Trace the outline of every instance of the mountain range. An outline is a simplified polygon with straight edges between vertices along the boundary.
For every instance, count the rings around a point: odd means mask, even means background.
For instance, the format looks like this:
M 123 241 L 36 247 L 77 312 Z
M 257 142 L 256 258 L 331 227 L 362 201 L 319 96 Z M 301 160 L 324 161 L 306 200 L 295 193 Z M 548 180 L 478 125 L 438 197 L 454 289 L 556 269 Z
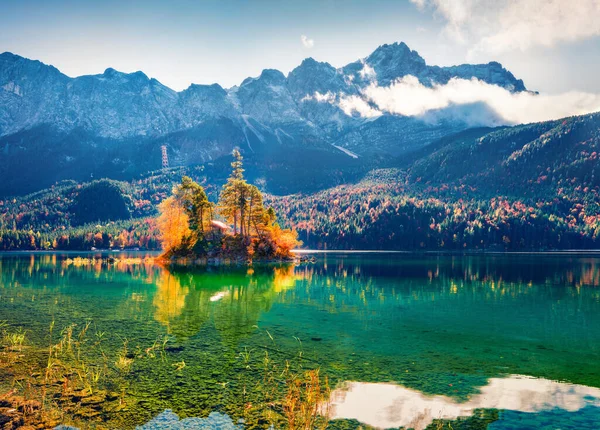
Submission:
M 365 171 L 419 149 L 443 137 L 469 128 L 470 124 L 462 118 L 444 114 L 425 117 L 384 114 L 365 115 L 343 106 L 340 98 L 358 96 L 371 84 L 386 86 L 406 76 L 413 76 L 424 86 L 444 84 L 453 78 L 476 79 L 516 92 L 528 91 L 523 83 L 498 63 L 445 67 L 431 66 L 416 52 L 403 43 L 381 45 L 370 55 L 340 68 L 308 58 L 286 76 L 278 70 L 266 69 L 258 77 L 245 79 L 239 86 L 224 88 L 219 85 L 192 85 L 184 91 L 176 92 L 141 72 L 123 73 L 110 68 L 101 74 L 70 78 L 54 67 L 10 53 L 0 55 L 0 196 L 21 194 L 37 190 L 64 179 L 84 180 L 106 176 L 124 180 L 161 167 L 161 146 L 166 144 L 170 166 L 217 163 L 237 146 L 248 160 L 252 177 L 264 178 L 270 191 L 284 193 L 332 185 L 360 171 Z M 306 172 L 316 177 L 303 182 L 289 179 Z

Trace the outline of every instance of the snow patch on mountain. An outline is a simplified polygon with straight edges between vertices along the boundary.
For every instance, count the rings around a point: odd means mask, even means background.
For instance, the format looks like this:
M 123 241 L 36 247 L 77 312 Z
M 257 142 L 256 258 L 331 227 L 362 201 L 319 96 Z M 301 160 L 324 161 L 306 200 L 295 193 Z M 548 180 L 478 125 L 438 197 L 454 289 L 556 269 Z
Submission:
M 13 82 L 8 82 L 8 83 L 2 86 L 2 87 L 5 91 L 10 92 L 20 97 L 24 96 L 23 95 L 21 89 L 21 87 Z
M 359 157 L 358 155 L 352 152 L 347 149 L 337 145 L 333 144 L 332 145 L 332 146 L 338 149 L 354 159 L 358 159 Z

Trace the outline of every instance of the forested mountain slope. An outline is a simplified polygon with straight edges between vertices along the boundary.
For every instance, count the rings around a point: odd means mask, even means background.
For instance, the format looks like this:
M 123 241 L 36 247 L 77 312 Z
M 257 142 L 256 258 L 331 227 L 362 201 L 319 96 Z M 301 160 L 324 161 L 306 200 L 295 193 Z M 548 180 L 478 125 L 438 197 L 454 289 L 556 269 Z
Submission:
M 408 182 L 421 183 L 438 187 L 444 185 L 474 189 L 480 194 L 491 195 L 511 195 L 515 197 L 536 197 L 541 193 L 547 197 L 550 193 L 579 192 L 586 188 L 589 193 L 594 194 L 600 184 L 600 167 L 598 163 L 598 153 L 600 149 L 600 112 L 561 120 L 504 128 L 491 132 L 487 129 L 470 130 L 444 139 L 414 154 L 412 163 L 408 167 Z
M 362 249 L 455 250 L 475 249 L 510 250 L 597 248 L 600 244 L 600 206 L 597 156 L 600 143 L 600 113 L 547 122 L 494 129 L 473 129 L 446 137 L 406 157 L 394 161 L 395 167 L 373 170 L 356 183 L 342 177 L 336 178 L 342 185 L 320 191 L 267 197 L 267 202 L 273 205 L 281 217 L 280 222 L 298 229 L 305 246 L 319 248 Z M 68 249 L 95 246 L 156 246 L 156 235 L 148 219 L 156 214 L 156 205 L 168 195 L 173 184 L 185 173 L 206 187 L 211 199 L 217 201 L 216 189 L 224 180 L 225 164 L 214 163 L 192 168 L 174 168 L 155 172 L 129 182 L 110 182 L 99 187 L 97 182 L 81 184 L 70 181 L 31 195 L 0 200 L 0 249 L 54 247 Z M 98 201 L 110 200 L 111 204 L 94 207 L 81 202 L 83 190 L 96 189 Z M 278 164 L 274 158 L 272 168 L 287 174 L 288 180 L 305 180 L 301 174 L 302 162 L 292 174 L 288 165 Z M 264 187 L 264 178 L 248 175 L 260 187 Z M 107 206 L 127 209 L 107 213 Z M 81 207 L 90 216 L 82 220 Z
M 541 249 L 598 247 L 600 238 L 600 193 L 598 153 L 600 148 L 600 113 L 554 121 L 497 129 L 472 129 L 443 139 L 398 162 L 404 169 L 375 170 L 358 184 L 337 187 L 311 195 L 295 195 L 275 199 L 274 204 L 291 225 L 296 226 L 307 244 L 316 247 L 386 249 Z

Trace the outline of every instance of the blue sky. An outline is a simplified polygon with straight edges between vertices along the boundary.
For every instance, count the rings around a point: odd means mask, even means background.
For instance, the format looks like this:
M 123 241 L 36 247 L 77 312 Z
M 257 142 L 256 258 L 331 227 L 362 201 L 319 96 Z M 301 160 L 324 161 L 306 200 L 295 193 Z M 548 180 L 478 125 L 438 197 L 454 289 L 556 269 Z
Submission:
M 469 0 L 450 2 L 439 0 L 355 1 L 227 1 L 195 0 L 95 1 L 56 0 L 52 1 L 0 0 L 0 52 L 8 51 L 54 65 L 69 76 L 101 73 L 108 67 L 127 72 L 140 70 L 179 91 L 194 83 L 219 83 L 226 87 L 238 84 L 247 76 L 257 76 L 263 68 L 276 68 L 287 73 L 308 56 L 340 66 L 370 54 L 379 44 L 403 41 L 422 55 L 429 64 L 446 65 L 497 60 L 525 82 L 528 88 L 552 94 L 568 91 L 600 92 L 600 80 L 596 76 L 600 67 L 600 3 L 596 0 L 524 0 L 517 11 L 511 0 Z

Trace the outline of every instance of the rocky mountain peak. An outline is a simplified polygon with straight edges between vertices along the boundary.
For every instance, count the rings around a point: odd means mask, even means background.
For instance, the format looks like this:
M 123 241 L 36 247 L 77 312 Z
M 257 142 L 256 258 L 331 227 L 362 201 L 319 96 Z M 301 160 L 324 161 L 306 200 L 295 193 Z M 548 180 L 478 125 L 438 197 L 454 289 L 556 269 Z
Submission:
M 441 68 L 446 72 L 453 77 L 468 79 L 475 78 L 491 84 L 500 86 L 505 88 L 512 92 L 528 91 L 527 90 L 522 80 L 516 78 L 511 72 L 506 69 L 499 62 L 493 61 L 486 64 L 463 64 Z
M 419 55 L 417 51 L 411 50 L 404 42 L 396 43 L 390 44 L 385 44 L 381 45 L 370 55 L 366 59 L 367 62 L 373 66 L 384 62 L 392 65 L 404 62 L 415 62 L 425 65 L 425 60 Z
M 57 79 L 69 79 L 53 66 L 45 64 L 37 60 L 32 60 L 9 52 L 0 53 L 0 86 L 3 80 L 10 79 L 20 80 L 25 78 L 29 80 L 43 79 L 50 77 Z
M 281 84 L 285 83 L 286 78 L 285 78 L 284 74 L 280 71 L 275 69 L 264 69 L 261 74 L 259 78 L 261 80 L 268 81 L 266 82 L 272 83 L 276 83 Z
M 108 77 L 113 77 L 122 75 L 123 74 L 119 72 L 113 68 L 110 67 L 106 69 L 102 75 Z
M 10 52 L 6 51 L 7 52 L 0 53 L 0 62 L 7 62 L 14 61 L 20 58 L 24 58 Z
M 317 92 L 321 93 L 345 91 L 343 92 L 350 92 L 348 86 L 344 80 L 343 75 L 327 62 L 319 62 L 311 58 L 306 58 L 301 64 L 290 72 L 287 79 L 288 87 L 290 91 L 296 99 L 300 100 L 306 96 L 314 95 Z
M 425 60 L 419 55 L 417 51 L 412 51 L 404 42 L 387 45 L 382 45 L 375 50 L 372 54 L 365 59 L 365 63 L 373 69 L 377 77 L 377 81 L 383 84 L 387 84 L 399 77 L 410 75 L 419 76 L 427 67 Z
M 132 73 L 127 73 L 118 71 L 112 68 L 107 68 L 102 75 L 96 75 L 101 79 L 106 80 L 113 83 L 120 84 L 131 84 L 141 86 L 145 86 L 152 82 L 146 74 L 141 71 L 137 71 Z M 154 79 L 153 83 L 161 85 L 158 81 Z
M 222 96 L 226 96 L 227 94 L 226 90 L 220 85 L 216 83 L 208 85 L 198 84 L 192 84 L 185 90 L 180 93 L 183 94 L 213 94 Z
M 280 70 L 264 69 L 258 77 L 246 78 L 240 86 L 225 90 L 219 85 L 191 85 L 185 91 L 175 92 L 142 72 L 126 73 L 108 67 L 102 74 L 70 78 L 53 67 L 6 52 L 0 55 L 0 135 L 6 135 L 45 124 L 67 132 L 78 126 L 92 134 L 117 139 L 131 138 L 135 136 L 159 136 L 197 126 L 208 119 L 226 118 L 245 127 L 272 127 L 272 132 L 278 131 L 278 141 L 285 131 L 289 136 L 285 139 L 302 141 L 301 133 L 320 133 L 323 139 L 341 139 L 346 132 L 359 125 L 366 130 L 372 130 L 376 123 L 361 125 L 366 119 L 337 103 L 345 96 L 360 96 L 365 86 L 375 83 L 380 86 L 386 86 L 407 75 L 415 75 L 423 85 L 444 84 L 454 77 L 469 79 L 474 78 L 515 91 L 524 91 L 526 87 L 499 63 L 445 67 L 428 66 L 423 58 L 404 43 L 383 44 L 366 57 L 337 69 L 329 63 L 307 58 L 286 77 Z

